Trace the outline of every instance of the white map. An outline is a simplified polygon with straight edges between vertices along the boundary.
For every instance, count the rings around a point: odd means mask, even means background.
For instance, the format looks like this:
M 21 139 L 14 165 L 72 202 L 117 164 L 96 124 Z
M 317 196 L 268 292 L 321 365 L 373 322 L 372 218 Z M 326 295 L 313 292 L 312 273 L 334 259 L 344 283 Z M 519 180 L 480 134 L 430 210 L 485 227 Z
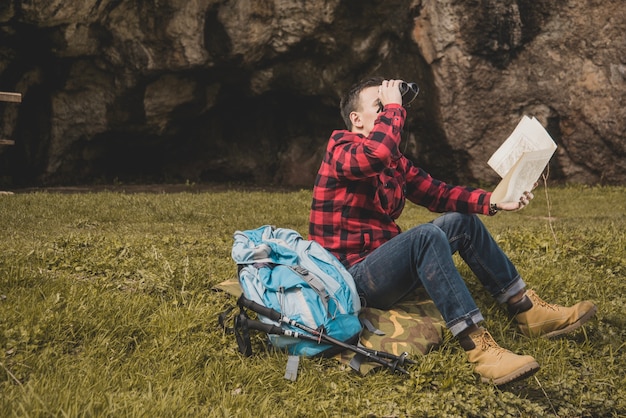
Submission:
M 513 132 L 490 158 L 488 164 L 503 178 L 494 191 L 491 199 L 491 203 L 518 201 L 524 192 L 532 190 L 532 186 L 538 180 L 554 153 L 557 147 L 548 133 L 536 119 L 524 116 Z

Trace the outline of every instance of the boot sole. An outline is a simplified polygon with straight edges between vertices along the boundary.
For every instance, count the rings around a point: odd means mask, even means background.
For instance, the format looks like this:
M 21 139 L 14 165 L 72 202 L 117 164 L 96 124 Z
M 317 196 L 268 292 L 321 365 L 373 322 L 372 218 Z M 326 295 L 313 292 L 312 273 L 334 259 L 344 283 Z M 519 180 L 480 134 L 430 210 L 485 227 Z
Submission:
M 497 379 L 490 379 L 481 377 L 481 381 L 484 383 L 491 383 L 497 386 L 503 385 L 529 377 L 536 373 L 539 370 L 540 366 L 538 362 L 534 361 L 525 365 L 521 368 L 515 371 Z
M 553 338 L 573 331 L 581 327 L 585 323 L 592 317 L 594 316 L 597 311 L 597 306 L 594 305 L 593 308 L 588 311 L 575 322 L 568 326 L 564 328 L 557 330 L 551 332 L 543 335 L 544 338 Z

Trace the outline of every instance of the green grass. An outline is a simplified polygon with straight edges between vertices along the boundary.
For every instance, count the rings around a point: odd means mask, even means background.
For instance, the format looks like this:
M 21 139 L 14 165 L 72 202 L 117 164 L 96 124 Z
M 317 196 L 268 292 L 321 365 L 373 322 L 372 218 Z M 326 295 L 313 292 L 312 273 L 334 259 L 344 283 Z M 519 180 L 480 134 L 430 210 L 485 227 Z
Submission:
M 247 359 L 238 354 L 234 337 L 219 329 L 216 316 L 234 302 L 230 297 L 212 289 L 217 283 L 235 276 L 236 268 L 230 257 L 233 232 L 269 224 L 295 229 L 306 237 L 310 190 L 292 192 L 233 190 L 165 194 L 104 192 L 83 194 L 27 193 L 0 197 L 0 416 L 119 416 L 298 417 L 313 416 L 380 417 L 505 416 L 616 417 L 626 413 L 626 187 L 573 187 L 550 188 L 548 200 L 540 188 L 532 205 L 519 213 L 504 213 L 484 221 L 525 278 L 545 299 L 566 305 L 587 297 L 599 305 L 598 315 L 580 331 L 558 340 L 528 339 L 519 334 L 501 309 L 483 294 L 469 270 L 459 262 L 459 266 L 487 319 L 487 326 L 502 346 L 535 356 L 543 367 L 535 377 L 499 389 L 478 382 L 458 345 L 447 336 L 439 350 L 419 358 L 407 378 L 384 371 L 362 377 L 332 359 L 302 359 L 297 382 L 283 379 L 286 355 L 262 350 L 262 336 L 255 335 L 256 355 Z M 410 205 L 400 221 L 404 228 L 429 220 L 435 215 Z

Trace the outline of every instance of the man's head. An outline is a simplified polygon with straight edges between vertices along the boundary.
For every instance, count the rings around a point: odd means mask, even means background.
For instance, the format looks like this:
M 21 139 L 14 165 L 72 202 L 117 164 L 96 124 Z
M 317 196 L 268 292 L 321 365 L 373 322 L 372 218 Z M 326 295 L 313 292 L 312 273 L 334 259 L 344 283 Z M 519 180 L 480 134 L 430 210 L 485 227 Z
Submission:
M 341 115 L 348 130 L 353 130 L 353 112 L 359 112 L 363 110 L 365 105 L 362 101 L 361 93 L 366 89 L 373 87 L 380 87 L 384 79 L 383 77 L 372 77 L 361 81 L 353 86 L 341 100 L 340 105 L 340 109 Z

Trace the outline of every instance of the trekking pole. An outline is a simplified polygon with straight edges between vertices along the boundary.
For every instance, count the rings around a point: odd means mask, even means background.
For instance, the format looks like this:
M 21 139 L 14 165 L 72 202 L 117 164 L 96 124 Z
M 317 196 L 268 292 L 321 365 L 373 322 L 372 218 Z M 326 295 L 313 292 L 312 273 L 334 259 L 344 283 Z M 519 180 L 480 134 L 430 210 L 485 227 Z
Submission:
M 265 316 L 274 321 L 288 324 L 298 328 L 310 334 L 305 334 L 283 329 L 274 325 L 262 323 L 263 322 L 249 320 L 247 321 L 249 328 L 256 329 L 271 334 L 290 336 L 320 343 L 320 341 L 346 349 L 351 351 L 388 368 L 393 371 L 398 371 L 405 375 L 410 373 L 398 364 L 405 360 L 405 356 L 396 356 L 390 353 L 376 351 L 343 342 L 332 337 L 320 331 L 299 323 L 283 315 L 279 312 L 271 308 L 259 304 L 247 298 L 242 294 L 237 303 L 261 315 Z M 393 359 L 396 361 L 390 361 L 386 359 Z
M 294 326 L 310 333 L 320 338 L 324 338 L 329 344 L 337 343 L 342 344 L 347 344 L 343 342 L 335 339 L 324 333 L 300 323 L 283 315 L 279 312 L 273 309 L 257 303 L 247 298 L 242 294 L 237 302 L 239 306 L 243 306 L 276 322 L 282 322 Z M 391 353 L 370 349 L 366 347 L 357 347 L 361 350 L 366 351 L 373 355 L 389 359 L 398 360 L 402 365 L 405 361 L 411 364 L 416 364 L 417 362 L 411 359 L 406 358 L 408 353 L 399 356 Z M 365 354 L 360 352 L 359 352 L 359 354 Z
M 290 330 L 271 324 L 267 324 L 263 322 L 245 318 L 245 325 L 249 329 L 254 329 L 268 334 L 281 335 L 313 342 L 320 343 L 320 339 L 315 336 Z M 394 362 L 388 361 L 380 357 L 375 356 L 366 350 L 360 350 L 360 347 L 344 343 L 338 340 L 335 340 L 340 347 L 353 351 L 358 354 L 365 356 L 370 360 L 380 364 L 388 368 L 394 372 L 396 371 L 408 375 L 408 371 L 398 365 L 398 361 Z M 322 335 L 322 341 L 331 344 L 336 344 L 325 340 Z

